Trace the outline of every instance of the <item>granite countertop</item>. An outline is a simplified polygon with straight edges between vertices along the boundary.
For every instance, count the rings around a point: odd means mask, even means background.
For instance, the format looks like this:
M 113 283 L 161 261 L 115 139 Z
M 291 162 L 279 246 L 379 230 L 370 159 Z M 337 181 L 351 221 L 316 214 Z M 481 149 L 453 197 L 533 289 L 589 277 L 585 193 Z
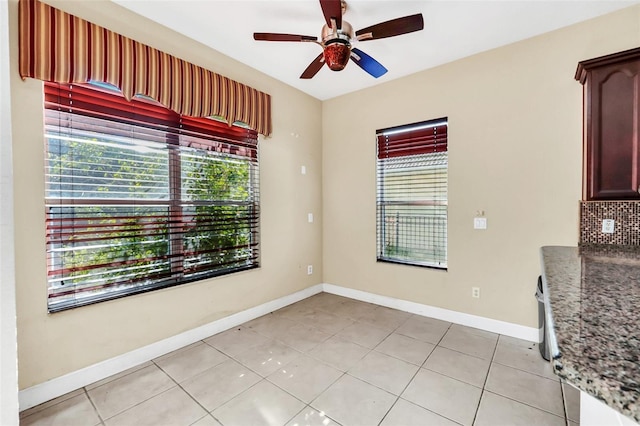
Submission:
M 549 344 L 554 372 L 572 385 L 602 401 L 623 414 L 640 422 L 640 251 L 626 248 L 600 247 L 596 246 L 572 247 L 548 246 L 541 249 L 544 293 Z

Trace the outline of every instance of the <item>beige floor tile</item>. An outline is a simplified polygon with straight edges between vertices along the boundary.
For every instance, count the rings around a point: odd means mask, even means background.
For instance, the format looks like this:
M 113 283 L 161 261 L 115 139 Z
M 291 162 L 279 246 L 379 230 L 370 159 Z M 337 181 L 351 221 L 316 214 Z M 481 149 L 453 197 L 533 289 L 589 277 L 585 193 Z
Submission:
M 307 314 L 318 309 L 310 302 L 306 299 L 296 303 L 285 307 L 273 312 L 274 315 L 282 317 L 298 322 Z
M 486 337 L 480 334 L 460 328 L 455 328 L 452 326 L 447 332 L 440 342 L 440 346 L 480 358 L 491 360 L 495 350 L 497 342 L 497 337 Z
M 520 347 L 527 350 L 533 351 L 534 349 L 538 350 L 539 355 L 539 350 L 537 349 L 537 345 L 536 343 L 521 339 L 504 335 L 499 335 L 499 345 L 512 345 Z
M 381 306 L 378 306 L 375 310 L 366 313 L 357 317 L 359 321 L 367 322 L 389 331 L 393 331 L 407 321 L 412 316 L 409 313 Z
M 177 382 L 179 383 L 229 359 L 230 358 L 206 343 L 201 343 L 191 346 L 188 350 L 180 351 L 170 356 L 163 357 L 154 361 L 157 365 Z
M 390 332 L 368 323 L 360 322 L 356 322 L 339 332 L 337 336 L 346 340 L 353 342 L 371 349 L 378 345 L 382 341 L 390 334 Z
M 327 293 L 319 293 L 319 294 L 312 296 L 294 304 L 289 306 L 295 307 L 296 310 L 313 311 L 320 310 L 329 311 L 333 311 L 333 306 L 338 305 L 350 299 L 335 295 Z
M 269 341 L 269 338 L 246 328 L 242 327 L 237 327 L 215 335 L 204 340 L 208 344 L 228 355 L 233 357 L 250 349 Z
M 344 375 L 315 400 L 310 404 L 313 408 L 335 420 L 343 426 L 362 425 L 374 425 L 378 424 L 395 401 L 396 397 L 389 393 L 369 384 L 348 375 Z
M 274 340 L 264 343 L 236 356 L 235 359 L 243 365 L 264 377 L 265 377 L 287 364 L 297 357 L 301 355 L 301 352 Z
M 20 426 L 92 426 L 99 425 L 101 421 L 93 406 L 84 391 L 80 389 L 80 393 L 70 398 L 64 399 L 26 416 L 20 420 Z
M 155 365 L 149 366 L 107 383 L 103 385 L 88 391 L 89 396 L 93 402 L 101 416 L 105 420 L 115 415 L 171 388 L 176 386 L 175 382 Z
M 540 355 L 537 343 L 530 342 L 505 336 L 500 336 L 493 361 L 497 363 L 529 372 L 555 380 L 559 380 L 558 376 L 554 374 L 550 363 L 544 360 Z
M 309 403 L 319 395 L 341 376 L 344 373 L 327 365 L 316 359 L 306 355 L 302 355 L 283 367 L 268 376 L 268 380 L 277 385 L 302 401 Z
M 21 425 L 102 426 L 98 413 L 105 415 L 104 426 L 115 424 L 140 424 L 208 426 L 259 424 L 327 426 L 372 425 L 391 426 L 472 424 L 474 417 L 477 425 L 562 424 L 566 412 L 569 426 L 579 426 L 579 394 L 577 390 L 560 382 L 548 363 L 540 357 L 537 344 L 326 293 L 321 293 L 274 312 L 100 381 L 81 389 L 20 413 Z
M 295 349 L 303 352 L 307 352 L 326 340 L 331 337 L 331 335 L 316 328 L 302 323 L 295 323 L 295 325 L 288 329 L 287 332 L 279 336 L 278 340 Z
M 362 316 L 372 312 L 376 309 L 377 306 L 369 303 L 353 300 L 349 300 L 342 303 L 332 305 L 330 308 L 330 312 L 336 315 L 346 317 L 351 319 L 356 320 Z
M 445 348 L 441 347 L 436 347 L 422 367 L 430 370 L 481 388 L 483 387 L 489 370 L 490 362 L 489 360 L 478 358 Z
M 523 426 L 539 425 L 552 426 L 560 426 L 565 425 L 564 418 L 559 417 L 549 413 L 504 397 L 486 391 L 484 391 L 474 426 L 494 426 L 498 425 Z
M 550 380 L 540 376 L 520 370 L 494 363 L 493 363 L 490 370 L 485 389 L 494 393 L 552 413 L 560 416 L 564 416 L 564 410 L 560 383 L 554 380 Z
M 26 410 L 21 411 L 19 414 L 20 419 L 24 418 L 42 410 L 77 396 L 85 394 L 84 389 L 78 389 L 38 405 Z
M 452 332 L 460 332 L 468 334 L 471 334 L 483 337 L 497 341 L 500 335 L 492 332 L 487 331 L 472 327 L 462 325 L 458 324 L 452 324 L 450 328 Z
M 314 327 L 332 335 L 340 331 L 354 323 L 354 320 L 347 318 L 338 316 L 328 312 L 318 309 L 304 315 L 299 321 L 307 325 Z
M 387 337 L 384 341 L 374 348 L 374 350 L 400 359 L 416 365 L 421 366 L 434 349 L 436 345 L 402 335 L 394 333 Z
M 356 344 L 334 336 L 319 345 L 308 353 L 310 355 L 342 371 L 347 371 L 357 362 L 365 356 L 369 351 L 369 349 Z
M 105 426 L 156 426 L 160 425 L 183 426 L 189 426 L 200 419 L 208 413 L 199 405 L 181 388 L 175 387 L 136 406 L 105 421 Z
M 193 343 L 180 348 L 165 354 L 156 358 L 152 361 L 149 361 L 152 363 L 156 361 L 161 360 L 172 357 L 178 354 L 188 351 L 193 348 L 199 346 L 203 344 L 203 341 L 197 341 Z
M 153 361 L 149 361 L 133 367 L 121 372 L 108 377 L 99 381 L 93 383 L 85 387 L 86 390 L 90 390 L 94 388 L 98 387 L 111 381 L 118 379 L 141 369 L 149 366 L 153 365 Z
M 458 426 L 458 424 L 446 418 L 436 414 L 419 406 L 400 398 L 389 412 L 380 425 L 381 426 Z
M 326 292 L 321 292 L 307 299 L 310 302 L 314 303 L 316 307 L 328 308 L 336 304 L 342 303 L 353 300 L 347 297 L 341 296 L 334 294 Z
M 569 420 L 579 423 L 580 419 L 580 391 L 576 388 L 566 383 L 562 383 L 563 393 L 566 412 L 566 415 Z
M 340 426 L 338 423 L 326 416 L 326 414 L 318 412 L 318 411 L 308 406 L 307 406 L 298 414 L 290 421 L 288 422 L 286 426 Z
M 285 335 L 290 328 L 297 324 L 295 321 L 279 315 L 273 314 L 268 314 L 243 324 L 243 327 L 257 332 L 270 338 L 277 338 L 282 335 Z
M 226 426 L 271 425 L 282 425 L 291 419 L 304 408 L 305 404 L 267 381 L 263 380 L 225 404 L 213 411 L 212 415 Z
M 192 424 L 192 426 L 222 426 L 221 424 L 210 415 L 207 415 L 204 417 Z
M 454 421 L 464 425 L 471 425 L 473 421 L 482 391 L 476 387 L 425 369 L 421 369 L 401 396 L 402 398 Z
M 233 360 L 228 360 L 181 384 L 184 389 L 203 406 L 209 411 L 212 411 L 246 390 L 260 381 L 261 377 L 240 364 Z
M 417 315 L 413 315 L 395 331 L 397 334 L 401 334 L 415 339 L 434 344 L 438 344 L 451 325 L 451 323 Z
M 347 373 L 366 382 L 374 385 L 395 395 L 400 395 L 416 373 L 419 367 L 415 365 L 381 353 L 372 351 L 354 365 Z

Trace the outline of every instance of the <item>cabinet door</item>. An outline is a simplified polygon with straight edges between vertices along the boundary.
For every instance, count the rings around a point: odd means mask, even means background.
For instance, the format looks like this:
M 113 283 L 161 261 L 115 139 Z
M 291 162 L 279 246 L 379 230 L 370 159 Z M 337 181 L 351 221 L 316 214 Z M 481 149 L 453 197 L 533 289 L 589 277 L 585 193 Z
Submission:
M 586 146 L 585 179 L 586 199 L 591 200 L 616 199 L 640 199 L 639 189 L 640 185 L 640 153 L 639 138 L 640 112 L 640 61 L 635 61 L 614 64 L 591 70 L 585 89 L 586 102 L 585 115 L 587 141 Z

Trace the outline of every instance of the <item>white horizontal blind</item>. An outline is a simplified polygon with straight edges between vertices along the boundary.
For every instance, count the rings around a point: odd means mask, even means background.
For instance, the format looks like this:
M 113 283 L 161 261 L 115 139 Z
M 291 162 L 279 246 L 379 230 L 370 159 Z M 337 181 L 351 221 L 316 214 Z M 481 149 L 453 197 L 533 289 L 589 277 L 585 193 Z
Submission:
M 447 123 L 446 118 L 377 131 L 378 153 L 377 170 L 377 260 L 443 268 L 447 268 L 447 186 L 448 166 L 447 143 Z
M 227 130 L 227 125 L 204 119 L 188 119 L 146 101 L 127 101 L 118 94 L 87 86 L 74 86 L 45 83 L 46 188 L 48 279 L 48 309 L 52 312 L 255 267 L 259 259 L 259 196 L 257 136 L 253 130 Z

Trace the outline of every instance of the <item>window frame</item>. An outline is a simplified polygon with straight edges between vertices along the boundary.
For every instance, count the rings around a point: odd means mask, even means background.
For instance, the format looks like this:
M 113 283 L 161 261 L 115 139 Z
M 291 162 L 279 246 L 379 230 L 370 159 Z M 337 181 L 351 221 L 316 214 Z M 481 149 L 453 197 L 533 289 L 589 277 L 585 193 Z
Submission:
M 376 260 L 380 262 L 400 264 L 448 271 L 448 116 L 436 119 L 376 130 Z M 422 173 L 418 184 L 411 179 Z M 388 214 L 387 210 L 395 210 L 395 218 Z M 395 223 L 395 232 L 389 229 L 390 223 Z M 444 169 L 444 174 L 437 171 Z
M 104 84 L 97 85 L 45 83 L 45 122 L 48 118 L 48 113 L 58 107 L 58 114 L 69 113 L 71 117 L 75 117 L 73 109 L 77 110 L 78 121 L 99 119 L 114 126 L 139 126 L 156 135 L 164 135 L 164 141 L 158 144 L 166 149 L 168 181 L 168 198 L 147 200 L 138 198 L 112 200 L 108 199 L 59 198 L 45 197 L 47 216 L 47 231 L 48 311 L 51 313 L 119 298 L 256 268 L 260 267 L 260 222 L 258 140 L 257 132 L 246 127 L 228 125 L 212 119 L 181 116 L 148 98 L 137 98 L 127 102 L 116 89 Z M 153 228 L 158 234 L 164 232 L 169 252 L 165 255 L 170 275 L 165 279 L 156 278 L 136 281 L 118 289 L 122 282 L 110 283 L 111 289 L 94 296 L 72 284 L 68 293 L 74 296 L 67 300 L 56 298 L 60 293 L 53 288 L 54 262 L 55 236 L 50 222 L 55 208 L 65 206 L 72 211 L 83 206 L 103 206 L 103 211 L 112 206 L 129 206 L 133 209 L 148 206 L 167 209 L 166 223 Z M 195 272 L 185 273 L 187 254 L 207 257 L 199 251 L 189 253 L 185 246 L 188 230 L 188 218 L 194 219 L 197 227 L 198 205 L 205 211 L 209 207 L 226 206 L 220 209 L 246 209 L 246 216 L 231 218 L 229 224 L 235 221 L 248 230 L 247 264 L 222 268 L 212 264 L 201 273 L 195 265 Z M 206 161 L 228 162 L 235 158 L 242 169 L 246 166 L 249 192 L 247 201 L 231 200 L 199 200 L 195 198 L 187 198 L 181 167 L 181 157 L 186 151 L 206 156 Z M 61 98 L 74 87 L 84 95 L 88 93 L 105 99 L 83 103 L 78 95 L 77 102 Z M 45 123 L 45 145 L 46 161 L 45 167 L 49 167 L 49 125 Z M 121 102 L 119 106 L 99 108 L 99 103 L 104 101 L 108 107 L 108 102 Z M 205 236 L 221 231 L 214 224 L 210 230 L 203 231 Z M 119 110 L 126 101 L 132 112 Z M 49 178 L 47 176 L 47 195 L 51 195 Z M 188 217 L 186 212 L 190 208 L 197 212 Z M 234 248 L 221 247 L 223 253 Z M 54 100 L 56 87 L 58 91 L 58 100 Z M 141 236 L 150 231 L 140 229 Z M 104 137 L 115 137 L 111 132 Z M 137 225 L 137 216 L 131 216 Z M 208 216 L 210 221 L 216 219 L 212 216 Z M 246 249 L 235 247 L 241 251 Z

